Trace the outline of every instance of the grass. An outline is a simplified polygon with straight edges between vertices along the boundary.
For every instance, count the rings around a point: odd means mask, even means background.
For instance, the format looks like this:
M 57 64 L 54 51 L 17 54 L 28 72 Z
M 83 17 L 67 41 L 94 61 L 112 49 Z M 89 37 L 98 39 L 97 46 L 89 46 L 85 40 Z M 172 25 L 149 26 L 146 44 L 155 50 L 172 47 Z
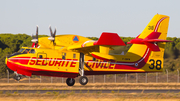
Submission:
M 14 92 L 14 94 L 18 94 L 18 90 L 17 92 Z
M 115 93 L 116 92 L 112 90 L 111 93 Z
M 40 91 L 37 91 L 36 94 L 40 94 Z
M 46 92 L 46 94 L 51 94 L 51 92 Z
M 3 94 L 3 91 L 0 91 L 0 94 Z
M 59 96 L 59 92 L 53 91 L 53 94 L 57 96 L 58 94 Z
M 127 99 L 133 99 L 133 101 L 136 101 L 136 99 L 159 99 L 157 100 L 161 101 L 161 99 L 166 99 L 166 100 L 170 99 L 172 101 L 176 99 L 180 99 L 180 94 L 178 93 L 173 93 L 175 94 L 169 93 L 150 93 L 152 94 L 145 93 L 141 94 L 137 93 L 130 93 L 132 94 L 126 93 L 108 93 L 110 94 L 104 93 L 83 93 L 81 94 L 72 92 L 64 94 L 56 92 L 52 93 L 47 93 L 49 92 L 42 94 L 36 94 L 36 93 L 32 95 L 33 94 L 28 93 L 21 95 L 23 94 L 19 94 L 19 95 L 12 93 L 11 95 L 8 91 L 7 93 L 3 94 L 0 95 L 0 99 L 1 101 L 3 97 L 4 99 L 8 98 L 12 98 L 17 100 L 15 101 L 19 101 L 17 99 L 24 99 L 32 99 L 32 101 L 37 101 L 39 99 L 43 100 L 41 101 L 52 100 L 56 100 L 65 101 L 63 100 L 71 101 L 75 101 L 73 100 L 79 101 L 80 98 L 83 101 L 90 101 L 96 99 L 96 101 L 103 101 L 105 99 L 106 99 L 105 101 L 123 101 L 118 99 L 124 99 L 124 101 Z M 146 100 L 142 100 L 140 101 L 144 101 Z M 72 100 L 67 100 L 70 99 Z M 26 100 L 28 101 L 30 100 Z M 127 100 L 129 101 L 131 100 Z

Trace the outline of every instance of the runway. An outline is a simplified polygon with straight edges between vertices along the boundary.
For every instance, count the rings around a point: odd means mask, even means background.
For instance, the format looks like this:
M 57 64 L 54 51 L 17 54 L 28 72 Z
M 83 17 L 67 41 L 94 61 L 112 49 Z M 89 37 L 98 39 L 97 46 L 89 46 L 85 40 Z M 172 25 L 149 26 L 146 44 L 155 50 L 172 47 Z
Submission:
M 41 93 L 39 94 L 48 93 L 58 93 L 56 92 L 61 93 L 179 93 L 180 91 L 180 89 L 175 89 L 177 90 L 173 89 L 165 89 L 167 90 L 161 89 L 139 89 L 135 90 L 127 89 L 128 90 L 120 89 L 114 89 L 112 90 L 0 90 L 0 92 L 5 94 L 6 93 L 39 93 L 37 94 Z

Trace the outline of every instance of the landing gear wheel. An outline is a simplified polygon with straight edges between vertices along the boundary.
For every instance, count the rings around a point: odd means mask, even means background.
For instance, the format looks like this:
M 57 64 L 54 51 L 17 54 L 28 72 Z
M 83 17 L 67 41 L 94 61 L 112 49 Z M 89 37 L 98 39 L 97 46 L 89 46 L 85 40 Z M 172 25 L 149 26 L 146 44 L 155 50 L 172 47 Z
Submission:
M 75 84 L 75 80 L 72 78 L 67 78 L 66 83 L 68 86 L 73 86 Z
M 21 77 L 20 75 L 16 76 L 13 78 L 18 81 L 22 78 Z
M 82 85 L 86 85 L 88 82 L 88 78 L 85 76 L 81 76 L 79 80 L 79 83 Z

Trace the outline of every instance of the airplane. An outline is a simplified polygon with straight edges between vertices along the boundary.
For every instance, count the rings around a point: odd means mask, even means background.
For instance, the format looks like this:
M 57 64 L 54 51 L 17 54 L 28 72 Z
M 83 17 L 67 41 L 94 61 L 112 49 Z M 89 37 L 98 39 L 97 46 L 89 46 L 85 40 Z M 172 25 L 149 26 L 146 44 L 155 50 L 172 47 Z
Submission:
M 35 75 L 49 76 L 58 77 L 62 77 L 67 78 L 65 83 L 69 86 L 73 86 L 75 83 L 75 78 L 80 76 L 79 81 L 80 85 L 87 85 L 88 81 L 87 75 L 97 75 L 110 74 L 133 73 L 159 72 L 163 71 L 163 62 L 164 50 L 166 42 L 170 42 L 172 41 L 166 40 L 168 28 L 169 20 L 169 16 L 158 14 L 156 14 L 141 33 L 136 38 L 131 40 L 126 44 L 132 44 L 132 45 L 125 55 L 121 54 L 110 54 L 109 52 L 113 47 L 120 46 L 127 46 L 122 40 L 117 33 L 103 32 L 100 37 L 99 40 L 95 41 L 82 36 L 74 35 L 68 34 L 70 35 L 56 35 L 56 28 L 54 32 L 49 26 L 51 37 L 44 37 L 38 38 L 38 25 L 36 31 L 36 37 L 32 40 L 33 44 L 32 47 L 23 47 L 17 52 L 10 55 L 6 57 L 6 64 L 8 68 L 16 73 L 16 80 L 20 80 L 22 75 L 28 76 Z

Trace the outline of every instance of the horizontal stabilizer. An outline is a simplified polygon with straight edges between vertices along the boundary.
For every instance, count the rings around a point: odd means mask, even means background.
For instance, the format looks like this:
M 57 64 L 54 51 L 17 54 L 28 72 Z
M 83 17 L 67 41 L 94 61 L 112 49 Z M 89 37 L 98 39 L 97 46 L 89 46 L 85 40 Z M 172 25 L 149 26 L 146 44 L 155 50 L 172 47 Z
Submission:
M 144 40 L 144 42 L 173 42 L 169 40 L 156 39 L 150 39 L 148 40 Z
M 161 34 L 160 32 L 152 32 L 152 33 L 148 35 L 145 39 L 139 38 L 138 37 L 134 39 L 130 40 L 131 41 L 126 44 L 144 44 L 148 46 L 148 48 L 149 48 L 153 51 L 160 51 L 159 46 L 156 44 L 159 42 L 173 42 L 169 40 L 159 39 L 158 39 Z
M 106 45 L 119 46 L 126 46 L 126 45 L 118 35 L 119 34 L 115 33 L 103 32 L 100 37 L 99 40 L 94 43 L 94 45 Z

